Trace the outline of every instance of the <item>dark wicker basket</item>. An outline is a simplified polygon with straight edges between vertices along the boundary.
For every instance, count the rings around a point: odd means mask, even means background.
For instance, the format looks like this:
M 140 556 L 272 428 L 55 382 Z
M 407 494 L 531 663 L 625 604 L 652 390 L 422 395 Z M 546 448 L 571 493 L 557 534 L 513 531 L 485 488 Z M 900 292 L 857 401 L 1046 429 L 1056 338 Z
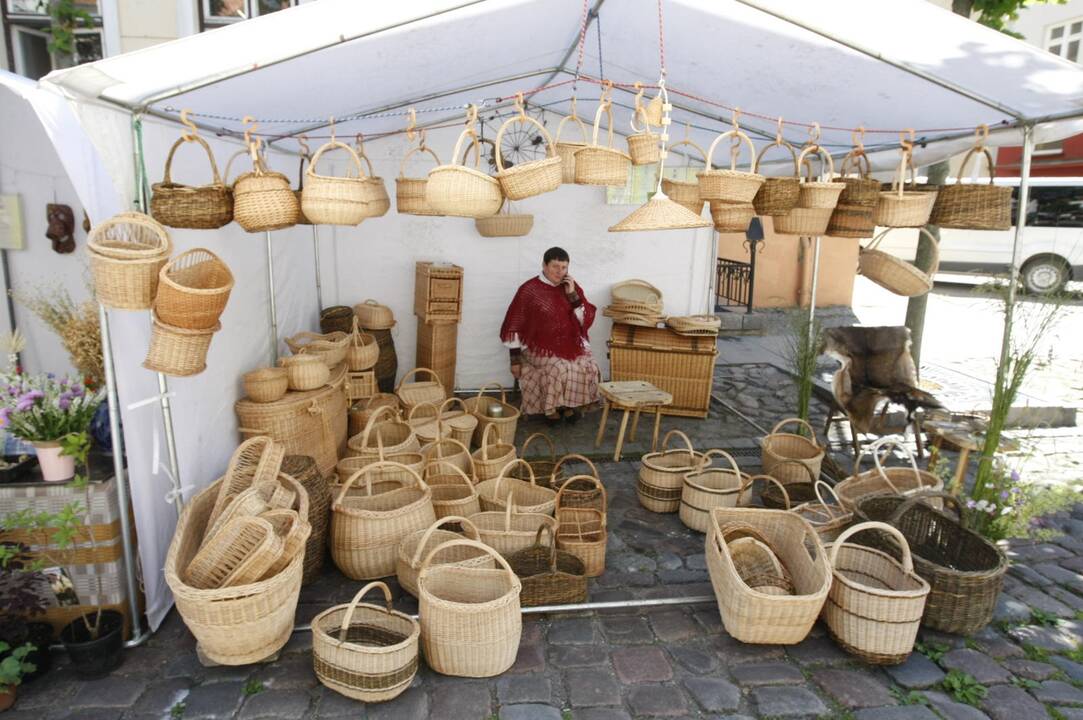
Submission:
M 948 633 L 970 635 L 987 625 L 992 618 L 1008 564 L 1006 557 L 1000 549 L 977 533 L 965 527 L 965 512 L 952 494 L 927 492 L 909 497 L 885 494 L 868 496 L 858 501 L 855 511 L 855 522 L 872 520 L 885 522 L 899 529 L 910 544 L 915 570 L 931 587 L 922 622 L 926 627 Z M 881 550 L 898 559 L 902 556 L 897 544 L 878 531 L 867 531 L 854 536 L 856 542 Z M 924 498 L 941 498 L 955 505 L 962 521 L 919 501 Z
M 349 335 L 353 329 L 353 323 L 354 313 L 352 308 L 345 306 L 332 306 L 321 310 L 320 316 L 320 323 L 321 333 L 328 334 L 334 332 L 343 332 Z
M 364 331 L 376 339 L 379 349 L 379 356 L 373 369 L 375 373 L 378 387 L 381 393 L 394 393 L 398 364 L 396 351 L 393 338 L 390 329 L 364 329 Z
M 579 558 L 569 553 L 556 549 L 553 529 L 544 523 L 538 530 L 533 546 L 515 553 L 507 558 L 509 564 L 522 583 L 520 601 L 522 606 L 532 606 L 581 603 L 587 601 L 587 579 L 584 564 Z M 543 532 L 549 532 L 549 541 L 543 545 L 541 537 Z
M 284 458 L 281 467 L 281 472 L 290 475 L 307 491 L 309 499 L 309 515 L 308 520 L 312 529 L 305 546 L 303 568 L 302 585 L 307 584 L 318 578 L 322 573 L 326 551 L 326 536 L 330 513 L 331 496 L 327 480 L 321 476 L 314 458 L 306 455 L 289 455 Z
M 770 473 L 765 474 L 779 481 L 785 488 L 785 495 L 780 487 L 774 483 L 766 483 L 760 497 L 762 503 L 766 508 L 788 510 L 802 503 L 812 501 L 817 499 L 814 487 L 817 478 L 805 463 L 797 460 L 787 459 L 774 464 L 775 469 L 784 465 L 795 465 L 802 469 L 807 476 L 808 480 L 784 482 Z

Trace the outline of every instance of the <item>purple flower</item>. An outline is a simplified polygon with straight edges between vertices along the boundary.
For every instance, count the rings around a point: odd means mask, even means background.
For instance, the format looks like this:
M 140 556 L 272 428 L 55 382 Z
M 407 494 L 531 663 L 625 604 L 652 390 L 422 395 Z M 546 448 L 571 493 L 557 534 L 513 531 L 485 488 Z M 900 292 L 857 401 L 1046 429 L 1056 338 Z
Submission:
M 11 408 L 7 407 L 2 407 L 4 408 L 0 408 L 0 427 L 6 427 L 10 420 Z
M 60 395 L 58 399 L 58 405 L 59 409 L 63 411 L 67 411 L 70 407 L 73 395 L 71 393 L 65 392 Z
M 34 390 L 25 394 L 19 398 L 16 404 L 16 411 L 23 412 L 29 410 L 34 406 L 37 400 L 43 398 L 44 394 L 40 391 Z
M 6 390 L 9 395 L 14 396 L 19 392 L 19 388 L 14 385 L 8 385 Z
M 971 499 L 967 501 L 966 505 L 968 509 L 972 509 L 976 506 L 976 502 Z
M 80 385 L 73 385 L 70 392 L 73 398 L 82 398 L 85 394 L 85 389 Z
M 1020 480 L 1020 473 L 1016 470 L 1012 470 L 1010 474 L 1011 480 L 1017 484 Z
M 1007 491 L 1002 491 L 1000 494 L 1000 498 L 1003 500 L 1007 500 L 1009 496 L 1009 492 Z

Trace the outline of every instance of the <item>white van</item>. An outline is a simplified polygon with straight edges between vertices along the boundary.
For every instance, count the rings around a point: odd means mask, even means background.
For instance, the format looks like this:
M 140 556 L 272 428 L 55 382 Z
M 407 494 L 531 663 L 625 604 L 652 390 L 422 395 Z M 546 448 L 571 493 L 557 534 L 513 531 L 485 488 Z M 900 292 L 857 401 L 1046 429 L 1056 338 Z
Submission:
M 1027 291 L 1037 294 L 1046 294 L 1062 290 L 1068 281 L 1083 280 L 1083 178 L 1063 177 L 1031 178 L 1026 225 L 1021 236 L 1019 256 L 1022 282 Z M 940 231 L 940 272 L 987 274 L 1006 274 L 1010 269 L 1014 229 L 1006 231 L 981 231 L 946 229 Z M 879 248 L 905 259 L 914 259 L 917 230 L 898 230 L 887 234 Z M 1013 201 L 1018 192 L 1019 178 L 995 178 L 996 185 L 1014 186 Z

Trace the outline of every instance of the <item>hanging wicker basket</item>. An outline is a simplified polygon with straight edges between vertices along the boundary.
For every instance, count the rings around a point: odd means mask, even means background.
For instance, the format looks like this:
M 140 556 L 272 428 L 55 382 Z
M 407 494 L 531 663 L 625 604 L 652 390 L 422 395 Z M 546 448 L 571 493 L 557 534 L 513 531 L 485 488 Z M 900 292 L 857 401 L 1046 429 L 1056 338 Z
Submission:
M 494 142 L 497 149 L 502 148 L 502 140 L 507 129 L 511 126 L 519 123 L 533 125 L 538 131 L 538 137 L 545 141 L 546 155 L 545 159 L 526 162 L 510 167 L 505 167 L 502 154 L 499 150 L 494 153 L 498 171 L 496 176 L 507 200 L 521 200 L 556 190 L 560 186 L 562 179 L 562 160 L 556 153 L 552 140 L 545 128 L 536 120 L 526 115 L 520 103 L 520 113 L 508 119 L 500 127 Z
M 875 232 L 874 213 L 879 203 L 880 193 L 880 182 L 869 177 L 870 169 L 869 161 L 863 150 L 855 149 L 844 158 L 837 180 L 845 184 L 826 231 L 828 235 L 836 237 L 861 238 L 871 237 Z M 856 177 L 847 177 L 847 172 L 852 167 Z
M 661 181 L 662 192 L 673 201 L 698 215 L 702 214 L 703 208 L 706 201 L 700 197 L 698 180 L 688 180 L 687 177 L 691 176 L 691 154 L 687 154 L 685 167 L 676 169 L 682 171 L 685 179 L 669 178 L 663 177 Z M 696 150 L 705 164 L 707 155 L 700 146 L 690 140 L 686 139 L 678 142 L 668 148 L 668 152 L 672 153 L 677 147 L 686 145 Z
M 720 232 L 733 232 L 744 233 L 748 228 L 755 214 L 754 205 L 750 202 L 734 203 L 718 200 L 709 201 L 712 220 L 715 231 Z
M 362 194 L 364 205 L 364 218 L 382 217 L 390 210 L 390 199 L 384 179 L 376 175 L 370 160 L 364 152 L 359 141 L 357 152 L 359 159 L 365 163 L 368 169 L 368 176 L 363 175 Z
M 142 366 L 147 369 L 173 376 L 189 376 L 198 374 L 206 370 L 206 358 L 214 333 L 221 329 L 220 324 L 208 329 L 193 330 L 165 324 L 154 313 L 149 349 Z
M 425 193 L 426 203 L 438 214 L 457 217 L 481 218 L 497 214 L 504 199 L 499 180 L 479 170 L 481 151 L 476 135 L 471 126 L 460 134 L 453 151 L 451 164 L 438 166 L 429 172 Z M 469 168 L 457 162 L 464 141 L 469 135 L 475 154 L 475 168 Z
M 748 204 L 752 202 L 765 180 L 764 176 L 757 174 L 756 154 L 754 146 L 746 134 L 739 130 L 730 130 L 717 136 L 708 149 L 704 171 L 698 174 L 700 197 L 705 200 L 712 200 Z M 730 169 L 714 169 L 712 164 L 713 154 L 719 143 L 725 138 L 734 138 L 736 144 L 745 143 L 749 150 L 749 170 L 745 172 L 736 170 L 737 158 L 736 150 L 731 155 Z
M 986 147 L 976 146 L 967 153 L 958 172 L 956 182 L 939 189 L 929 222 L 943 228 L 952 228 L 978 230 L 1009 230 L 1012 226 L 1012 187 L 994 185 L 995 166 L 991 155 Z M 972 155 L 979 151 L 985 156 L 989 173 L 988 184 L 978 182 L 963 184 L 961 180 Z
M 576 116 L 575 111 L 574 98 L 573 96 L 572 114 L 563 118 L 559 124 L 555 135 L 554 142 L 556 153 L 561 158 L 562 170 L 562 183 L 569 184 L 575 182 L 575 153 L 587 146 L 588 140 L 586 127 L 582 120 Z M 560 137 L 564 124 L 573 119 L 581 131 L 582 142 L 561 141 Z
M 268 170 L 254 147 L 248 150 L 253 159 L 253 170 L 239 176 L 233 183 L 234 207 L 234 220 L 247 232 L 265 232 L 291 227 L 297 224 L 301 211 L 299 201 L 290 185 L 289 179 L 283 174 Z
M 379 347 L 375 338 L 371 335 L 361 331 L 357 317 L 351 310 L 350 315 L 352 326 L 349 331 L 349 339 L 345 356 L 348 368 L 352 372 L 359 372 L 369 370 L 376 364 L 379 354 Z
M 160 270 L 167 262 L 173 247 L 168 233 L 160 223 L 141 213 L 125 212 L 117 215 L 93 227 L 88 236 L 87 246 L 96 300 L 107 307 L 115 309 L 139 310 L 151 308 L 158 289 Z
M 233 220 L 233 190 L 223 183 L 211 149 L 204 139 L 196 135 L 184 135 L 173 144 L 166 158 L 162 182 L 152 185 L 151 214 L 158 222 L 171 227 L 197 229 L 218 229 Z M 198 143 L 204 150 L 211 167 L 213 180 L 209 185 L 191 186 L 173 182 L 171 174 L 174 155 L 178 148 L 187 141 Z
M 501 212 L 491 216 L 475 219 L 475 227 L 479 235 L 483 237 L 518 237 L 527 236 L 533 227 L 534 219 L 533 214 L 511 213 L 510 203 L 505 203 Z
M 400 172 L 396 182 L 396 209 L 399 214 L 407 214 L 423 216 L 437 216 L 441 215 L 426 201 L 426 189 L 429 177 L 420 178 L 406 177 L 405 172 L 406 164 L 412 155 L 418 152 L 427 152 L 433 159 L 436 166 L 440 166 L 440 159 L 433 150 L 425 146 L 419 146 L 406 153 L 400 165 Z
M 229 268 L 217 255 L 203 248 L 197 248 L 173 257 L 160 271 L 158 289 L 154 305 L 156 313 L 163 322 L 182 328 L 198 330 L 211 328 L 218 325 L 220 317 L 225 308 L 234 284 L 234 278 Z
M 800 176 L 796 150 L 779 136 L 774 142 L 763 147 L 757 156 L 756 161 L 757 168 L 762 167 L 762 159 L 768 150 L 773 147 L 780 147 L 788 150 L 791 154 L 793 165 L 793 174 L 789 176 L 767 177 L 757 192 L 753 200 L 753 204 L 757 215 L 765 216 L 769 215 L 777 217 L 785 216 L 796 206 L 800 190 Z
M 892 183 L 890 191 L 882 191 L 874 216 L 875 224 L 882 227 L 892 228 L 901 227 L 922 227 L 928 223 L 938 193 L 933 189 L 917 189 L 914 177 L 915 172 L 910 153 L 904 150 L 896 175 Z M 910 183 L 905 182 L 907 168 L 910 172 Z
M 306 171 L 306 183 L 302 193 L 301 207 L 305 215 L 312 223 L 321 224 L 355 226 L 369 215 L 366 200 L 365 177 L 358 154 L 350 146 L 332 139 L 316 151 Z M 318 174 L 316 170 L 324 153 L 335 149 L 343 149 L 356 172 L 356 176 L 335 176 Z
M 403 589 L 413 596 L 418 597 L 418 578 L 423 560 L 437 547 L 447 542 L 464 538 L 480 542 L 480 536 L 474 523 L 464 516 L 450 515 L 438 519 L 431 525 L 404 538 L 397 549 L 396 576 Z M 466 567 L 497 568 L 496 563 L 491 554 L 472 547 L 460 546 L 443 552 L 431 559 L 430 566 L 451 565 Z M 459 526 L 461 531 L 457 532 L 447 528 Z
M 837 204 L 842 193 L 846 188 L 845 183 L 833 181 L 834 167 L 831 155 L 817 145 L 810 145 L 802 150 L 798 158 L 798 167 L 807 166 L 809 174 L 800 184 L 796 207 L 807 209 L 829 209 L 833 211 Z M 822 180 L 813 180 L 811 175 L 812 165 L 806 158 L 812 154 L 819 155 L 824 165 L 821 175 Z
M 939 268 L 939 244 L 936 238 L 922 226 L 918 231 L 929 240 L 933 249 L 933 256 L 928 274 L 911 263 L 878 249 L 878 245 L 893 228 L 887 228 L 879 233 L 868 245 L 859 249 L 858 272 L 894 294 L 906 297 L 916 297 L 928 293 L 933 287 L 933 277 Z
M 627 182 L 631 167 L 631 158 L 623 152 L 613 147 L 613 119 L 610 102 L 604 98 L 596 111 L 591 144 L 579 149 L 575 154 L 575 182 L 579 184 L 613 186 L 624 186 Z M 600 145 L 598 140 L 600 124 L 604 112 L 608 118 L 608 137 L 606 146 Z

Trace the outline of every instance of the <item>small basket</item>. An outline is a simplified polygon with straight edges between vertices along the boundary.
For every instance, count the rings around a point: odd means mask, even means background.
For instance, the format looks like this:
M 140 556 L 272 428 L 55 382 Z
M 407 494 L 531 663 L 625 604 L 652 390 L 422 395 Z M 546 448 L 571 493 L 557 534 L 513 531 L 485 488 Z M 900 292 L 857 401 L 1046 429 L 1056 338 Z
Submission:
M 813 480 L 819 476 L 826 452 L 824 447 L 818 445 L 815 440 L 815 431 L 807 422 L 799 418 L 794 417 L 780 420 L 762 441 L 761 466 L 764 473 L 770 475 L 784 484 L 795 482 L 808 482 L 810 474 Z M 795 433 L 778 432 L 788 424 L 797 424 L 808 430 L 808 437 Z M 807 473 L 792 464 L 782 464 L 789 460 L 807 466 Z
M 720 232 L 735 232 L 744 233 L 748 228 L 755 213 L 753 204 L 749 202 L 734 203 L 720 200 L 710 200 L 709 204 L 715 231 Z
M 943 481 L 932 473 L 918 469 L 914 456 L 893 437 L 884 437 L 873 443 L 859 455 L 854 465 L 854 474 L 836 484 L 834 489 L 843 506 L 848 510 L 853 511 L 860 500 L 866 496 L 885 493 L 907 496 L 926 491 L 938 492 L 943 490 Z M 880 452 L 887 453 L 896 448 L 902 450 L 907 457 L 910 468 L 894 467 L 884 468 L 881 461 Z M 860 472 L 860 465 L 867 452 L 871 453 L 875 468 L 865 472 Z
M 427 664 L 440 674 L 467 677 L 489 677 L 502 674 L 513 665 L 518 654 L 522 628 L 520 599 L 521 583 L 506 561 L 490 548 L 476 541 L 461 539 L 445 543 L 433 549 L 422 562 L 418 583 L 422 646 Z M 433 557 L 459 546 L 478 549 L 490 554 L 498 565 L 497 569 L 452 565 L 432 565 Z
M 553 489 L 553 480 L 562 480 L 564 476 L 563 469 L 557 468 L 556 448 L 551 437 L 543 433 L 533 433 L 525 439 L 518 452 L 518 456 L 526 461 L 534 475 L 542 485 Z M 549 452 L 548 457 L 527 458 L 527 450 L 535 440 L 540 440 L 546 444 Z M 517 470 L 513 476 L 521 478 L 521 474 Z M 560 476 L 554 477 L 554 468 Z
M 151 308 L 158 289 L 160 270 L 167 262 L 173 246 L 164 227 L 147 215 L 125 211 L 95 226 L 88 235 L 87 245 L 96 300 L 107 307 L 115 309 L 138 310 Z
M 400 172 L 396 182 L 396 209 L 399 214 L 407 214 L 423 216 L 440 216 L 425 199 L 428 178 L 409 178 L 405 176 L 406 163 L 413 154 L 419 152 L 426 152 L 431 155 L 436 165 L 440 166 L 440 160 L 434 151 L 426 146 L 422 145 L 407 152 L 400 165 Z
M 514 444 L 518 421 L 521 414 L 519 409 L 507 402 L 505 390 L 499 383 L 491 382 L 482 386 L 475 397 L 468 398 L 464 401 L 468 409 L 478 420 L 478 424 L 474 432 L 474 444 L 480 447 L 485 433 L 488 427 L 494 426 L 497 437 L 497 442 L 505 444 Z M 484 393 L 490 388 L 495 386 L 500 392 L 500 401 L 485 397 Z M 493 417 L 488 414 L 488 409 L 492 404 L 498 402 L 502 410 L 500 417 Z
M 435 548 L 447 542 L 464 538 L 480 542 L 480 536 L 475 525 L 465 516 L 450 515 L 438 519 L 426 529 L 419 530 L 404 538 L 398 548 L 396 567 L 396 576 L 402 588 L 411 595 L 418 597 L 418 577 L 423 559 Z M 442 552 L 438 560 L 434 558 L 430 561 L 430 565 L 455 565 L 465 567 L 495 568 L 497 566 L 491 554 L 472 547 L 464 546 Z M 456 532 L 445 528 L 456 525 L 461 526 L 461 532 Z
M 325 334 L 320 334 L 303 331 L 285 339 L 285 343 L 295 355 L 309 355 L 319 357 L 329 368 L 333 368 L 343 362 L 345 358 L 350 339 L 348 333 L 336 332 Z
M 320 332 L 326 334 L 336 332 L 350 333 L 354 325 L 354 314 L 352 308 L 341 305 L 323 308 L 320 313 Z
M 223 183 L 210 147 L 200 136 L 194 135 L 184 135 L 173 144 L 166 158 L 162 182 L 152 185 L 153 194 L 150 202 L 151 215 L 159 222 L 169 227 L 198 229 L 218 229 L 233 220 L 233 196 L 231 188 Z M 175 153 L 180 146 L 187 141 L 197 142 L 205 151 L 211 167 L 213 179 L 212 183 L 200 186 L 190 186 L 173 182 L 171 177 L 172 163 Z
M 661 181 L 662 192 L 673 201 L 698 215 L 702 214 L 705 201 L 700 197 L 698 180 L 686 180 L 663 177 Z M 674 149 L 680 146 L 687 145 L 697 151 L 705 163 L 706 154 L 700 146 L 690 140 L 686 139 L 678 142 L 668 148 L 668 152 L 672 153 Z M 683 171 L 688 175 L 691 165 L 691 153 L 686 156 L 686 163 Z
M 486 425 L 478 449 L 473 452 L 472 457 L 478 481 L 483 481 L 496 479 L 510 462 L 516 459 L 517 450 L 513 444 L 504 442 L 500 439 L 495 425 Z
M 880 182 L 869 177 L 870 165 L 868 158 L 862 149 L 856 147 L 844 159 L 837 180 L 846 186 L 840 195 L 827 230 L 827 234 L 836 237 L 861 238 L 871 237 L 875 232 L 874 214 L 880 200 Z M 855 178 L 846 176 L 851 164 L 856 174 Z
M 554 533 L 551 527 L 543 525 L 538 529 L 533 545 L 515 553 L 508 558 L 508 563 L 522 583 L 520 602 L 523 607 L 562 604 L 575 604 L 585 602 L 587 598 L 587 578 L 583 562 L 575 555 L 558 550 Z M 542 533 L 548 533 L 548 542 L 542 545 Z
M 878 245 L 893 228 L 882 230 L 867 246 L 859 248 L 858 272 L 890 292 L 905 297 L 917 297 L 930 292 L 933 287 L 933 277 L 939 268 L 939 242 L 925 227 L 918 228 L 919 232 L 929 240 L 933 249 L 933 258 L 928 274 L 911 263 L 878 249 Z
M 844 532 L 830 549 L 830 560 L 834 581 L 822 614 L 832 636 L 844 649 L 870 664 L 895 665 L 904 662 L 912 652 L 930 588 L 929 584 L 915 573 L 910 547 L 903 535 L 895 527 L 879 522 L 866 522 L 855 525 Z M 853 534 L 867 530 L 875 530 L 888 533 L 901 549 L 902 559 L 901 563 L 886 553 L 866 546 L 845 543 Z
M 343 143 L 333 140 L 319 148 L 312 158 L 306 171 L 306 183 L 302 192 L 301 207 L 307 219 L 316 224 L 356 226 L 368 216 L 365 186 L 366 177 L 363 172 L 360 160 L 354 149 Z M 324 153 L 333 149 L 343 149 L 356 170 L 356 176 L 335 177 L 317 174 L 316 168 Z
M 375 338 L 371 335 L 360 331 L 356 316 L 353 316 L 353 327 L 350 334 L 345 357 L 349 371 L 356 372 L 371 370 L 378 360 L 379 348 Z
M 755 148 L 747 135 L 737 128 L 720 134 L 712 143 L 707 152 L 705 170 L 698 174 L 700 197 L 705 200 L 725 201 L 729 203 L 751 204 L 765 180 L 764 176 L 756 173 L 757 166 Z M 712 161 L 714 150 L 723 139 L 732 137 L 748 145 L 750 156 L 750 169 L 746 172 L 736 170 L 737 152 L 731 154 L 730 170 L 718 170 L 713 168 Z
M 379 461 L 362 469 L 346 480 L 332 504 L 330 543 L 332 559 L 343 574 L 352 579 L 369 579 L 389 576 L 395 573 L 397 549 L 401 540 L 416 531 L 430 526 L 436 520 L 431 500 L 431 491 L 420 476 L 405 466 L 389 461 Z M 410 480 L 396 479 L 401 488 L 376 494 L 372 493 L 372 474 L 382 468 L 390 468 L 408 475 Z M 365 479 L 366 495 L 350 494 L 351 485 L 361 478 Z
M 288 377 L 286 368 L 262 368 L 244 373 L 243 380 L 244 389 L 248 398 L 257 402 L 275 402 L 284 396 L 288 388 Z
M 508 498 L 503 512 L 493 511 L 483 511 L 469 517 L 476 526 L 481 536 L 481 541 L 506 557 L 517 551 L 530 546 L 540 525 L 547 525 L 555 530 L 557 526 L 554 517 L 546 514 L 518 512 L 514 502 L 514 492 Z
M 495 478 L 481 481 L 476 486 L 482 512 L 498 512 L 504 510 L 513 494 L 518 503 L 518 509 L 524 512 L 551 515 L 555 512 L 557 492 L 546 487 L 537 485 L 529 464 L 522 460 L 515 458 L 508 462 Z M 529 480 L 520 479 L 512 476 L 509 471 L 518 466 L 526 470 Z
M 283 544 L 268 521 L 257 517 L 238 517 L 231 520 L 201 547 L 186 569 L 185 580 L 191 586 L 200 589 L 214 589 L 249 584 L 257 581 L 267 572 L 282 553 Z
M 394 411 L 393 416 L 399 412 L 400 406 L 397 396 L 389 393 L 375 393 L 362 401 L 356 402 L 349 407 L 348 424 L 348 437 L 352 437 L 362 432 L 372 414 L 381 407 L 391 407 Z
M 394 317 L 390 308 L 372 299 L 367 299 L 353 307 L 361 329 L 368 330 L 389 329 L 395 325 Z
M 889 228 L 902 227 L 922 227 L 928 223 L 938 193 L 934 190 L 916 190 L 912 158 L 909 151 L 904 149 L 897 173 L 892 183 L 890 191 L 880 192 L 880 200 L 874 215 L 876 225 Z M 905 189 L 905 178 L 907 167 L 910 171 L 910 190 Z
M 711 449 L 704 454 L 702 460 L 705 469 L 694 471 L 684 475 L 680 499 L 679 518 L 686 527 L 700 533 L 706 533 L 710 527 L 710 510 L 716 507 L 736 507 L 748 480 L 748 476 L 741 472 L 734 458 L 722 449 Z M 728 459 L 729 467 L 706 469 L 712 456 Z
M 246 231 L 251 233 L 278 230 L 296 225 L 300 217 L 300 203 L 285 175 L 267 169 L 253 147 L 249 152 L 253 159 L 253 170 L 239 176 L 233 184 L 234 204 L 234 220 Z
M 197 248 L 175 256 L 160 270 L 158 288 L 154 304 L 155 311 L 161 320 L 168 324 L 188 329 L 201 330 L 216 326 L 227 303 L 234 284 L 234 278 L 229 268 L 217 255 L 206 249 Z
M 425 193 L 425 201 L 437 214 L 457 217 L 481 218 L 496 214 L 500 208 L 504 197 L 498 180 L 478 169 L 481 153 L 476 134 L 471 125 L 458 138 L 452 154 L 452 164 L 438 166 L 429 172 Z M 464 139 L 471 137 L 475 154 L 475 168 L 469 168 L 458 162 Z
M 575 154 L 575 182 L 579 184 L 613 186 L 624 186 L 627 182 L 632 163 L 628 155 L 613 147 L 613 119 L 610 102 L 607 97 L 600 104 L 595 115 L 591 144 L 579 149 Z M 598 141 L 601 117 L 604 112 L 608 118 L 608 138 L 606 146 L 601 146 Z
M 521 100 L 517 104 L 520 112 L 501 124 L 494 142 L 497 149 L 501 148 L 504 135 L 509 127 L 518 123 L 534 125 L 539 133 L 537 137 L 545 141 L 546 155 L 545 159 L 526 162 L 505 168 L 502 151 L 494 152 L 498 171 L 496 175 L 504 195 L 509 200 L 521 200 L 556 190 L 560 186 L 562 179 L 562 160 L 556 153 L 552 140 L 545 128 L 536 120 L 526 115 Z
M 566 462 L 579 462 L 585 464 L 591 472 L 585 473 L 599 480 L 600 475 L 594 463 L 582 454 L 572 453 L 560 458 L 555 464 L 552 465 L 547 476 L 541 472 L 546 466 L 539 467 L 539 462 L 545 462 L 536 460 L 528 461 L 543 484 L 555 490 L 559 490 L 565 484 L 566 468 Z M 593 507 L 604 510 L 604 493 L 600 494 L 603 505 L 598 505 L 599 492 L 593 491 L 586 495 L 582 495 L 577 492 L 569 491 L 565 496 L 565 501 L 570 506 L 575 505 Z
M 991 154 L 985 147 L 979 144 L 970 150 L 964 158 L 955 183 L 942 187 L 938 192 L 929 222 L 943 228 L 952 228 L 978 230 L 1006 230 L 1011 229 L 1012 187 L 994 185 L 995 167 Z M 979 151 L 986 157 L 989 174 L 989 184 L 974 183 L 963 184 L 961 180 L 972 155 Z
M 721 320 L 717 315 L 693 315 L 689 316 L 667 316 L 664 323 L 675 332 L 679 334 L 693 336 L 716 336 L 720 330 Z
M 428 368 L 415 368 L 404 375 L 396 386 L 395 393 L 399 398 L 405 410 L 410 411 L 416 406 L 423 403 L 441 404 L 447 397 L 447 392 L 441 383 L 438 375 L 432 370 Z M 418 373 L 426 373 L 430 376 L 431 380 L 420 380 L 408 383 L 408 379 Z
M 408 615 L 393 610 L 390 590 L 384 583 L 376 581 L 365 585 L 348 604 L 335 606 L 319 614 L 311 621 L 313 665 L 314 672 L 322 684 L 344 696 L 370 703 L 387 701 L 397 697 L 410 686 L 418 668 L 420 628 L 419 623 Z M 369 591 L 377 588 L 384 592 L 385 607 L 359 602 Z
M 378 456 L 384 453 L 391 454 L 403 452 L 414 452 L 420 450 L 420 444 L 411 426 L 403 421 L 399 416 L 397 410 L 388 406 L 380 406 L 372 412 L 361 434 L 350 437 L 346 444 L 354 454 L 369 457 Z
M 475 219 L 475 227 L 479 235 L 483 237 L 520 237 L 528 235 L 533 228 L 534 220 L 534 214 L 511 213 L 510 203 L 505 203 L 501 212 L 491 216 Z
M 641 505 L 650 512 L 665 513 L 679 512 L 684 477 L 687 473 L 704 469 L 710 461 L 704 462 L 705 454 L 696 452 L 687 436 L 679 430 L 670 430 L 663 439 L 660 451 L 646 454 L 642 457 L 636 487 L 637 496 Z M 681 438 L 685 444 L 685 449 L 668 449 L 670 438 L 675 436 Z
M 377 386 L 375 375 L 372 370 L 357 372 L 350 372 L 347 374 L 345 391 L 347 398 L 351 402 L 368 398 L 376 394 Z
M 436 403 L 424 402 L 412 406 L 405 420 L 410 425 L 422 446 L 428 445 L 448 436 L 451 428 L 445 427 L 441 420 L 439 408 Z M 419 409 L 424 414 L 418 414 Z
M 198 374 L 206 370 L 206 358 L 214 333 L 221 329 L 220 324 L 212 328 L 200 330 L 185 329 L 165 324 L 154 313 L 150 343 L 143 367 L 150 370 L 173 376 L 189 376 Z
M 828 235 L 833 237 L 854 238 L 869 238 L 875 234 L 874 208 L 853 206 L 845 204 L 840 201 L 832 213 L 828 226 L 824 232 Z
M 316 355 L 297 355 L 278 359 L 280 366 L 286 369 L 288 378 L 288 386 L 290 390 L 299 391 L 314 390 L 321 387 L 327 383 L 330 377 L 330 370 L 324 361 Z
M 555 483 L 550 480 L 552 489 L 557 491 L 557 506 L 567 508 L 581 508 L 597 510 L 605 515 L 608 505 L 606 492 L 595 467 L 584 455 L 570 454 L 563 457 L 558 463 L 557 472 L 563 472 L 565 461 L 578 461 L 587 464 L 591 469 L 590 474 L 574 474 L 564 480 Z
M 597 577 L 604 573 L 607 542 L 606 496 L 604 487 L 597 477 L 586 475 L 577 475 L 568 479 L 558 491 L 555 515 L 557 523 L 556 536 L 557 548 L 577 557 L 584 564 L 584 571 L 587 577 Z M 571 485 L 590 483 L 593 491 L 585 492 L 572 489 Z M 587 504 L 581 504 L 583 496 L 596 496 Z
M 464 401 L 460 397 L 452 396 L 442 402 L 438 409 L 441 423 L 448 429 L 448 436 L 465 446 L 469 446 L 478 423 L 477 418 L 470 413 Z M 461 408 L 457 410 L 451 408 L 457 404 Z
M 587 146 L 588 140 L 586 126 L 575 114 L 575 97 L 572 101 L 572 114 L 563 118 L 558 125 L 554 140 L 555 151 L 561 159 L 562 171 L 562 183 L 570 184 L 575 182 L 575 153 Z M 570 120 L 575 120 L 581 132 L 582 142 L 561 141 L 560 137 L 563 126 Z
M 436 461 L 425 466 L 424 478 L 432 491 L 434 509 L 437 519 L 449 516 L 470 516 L 482 511 L 477 490 L 467 473 L 457 466 L 449 462 Z
M 757 192 L 753 200 L 754 209 L 757 215 L 778 217 L 787 215 L 796 205 L 800 191 L 800 177 L 796 152 L 793 146 L 781 139 L 781 134 L 774 142 L 762 148 L 756 159 L 756 167 L 762 167 L 762 159 L 769 148 L 780 147 L 786 149 L 790 152 L 793 164 L 793 176 L 767 177 Z

